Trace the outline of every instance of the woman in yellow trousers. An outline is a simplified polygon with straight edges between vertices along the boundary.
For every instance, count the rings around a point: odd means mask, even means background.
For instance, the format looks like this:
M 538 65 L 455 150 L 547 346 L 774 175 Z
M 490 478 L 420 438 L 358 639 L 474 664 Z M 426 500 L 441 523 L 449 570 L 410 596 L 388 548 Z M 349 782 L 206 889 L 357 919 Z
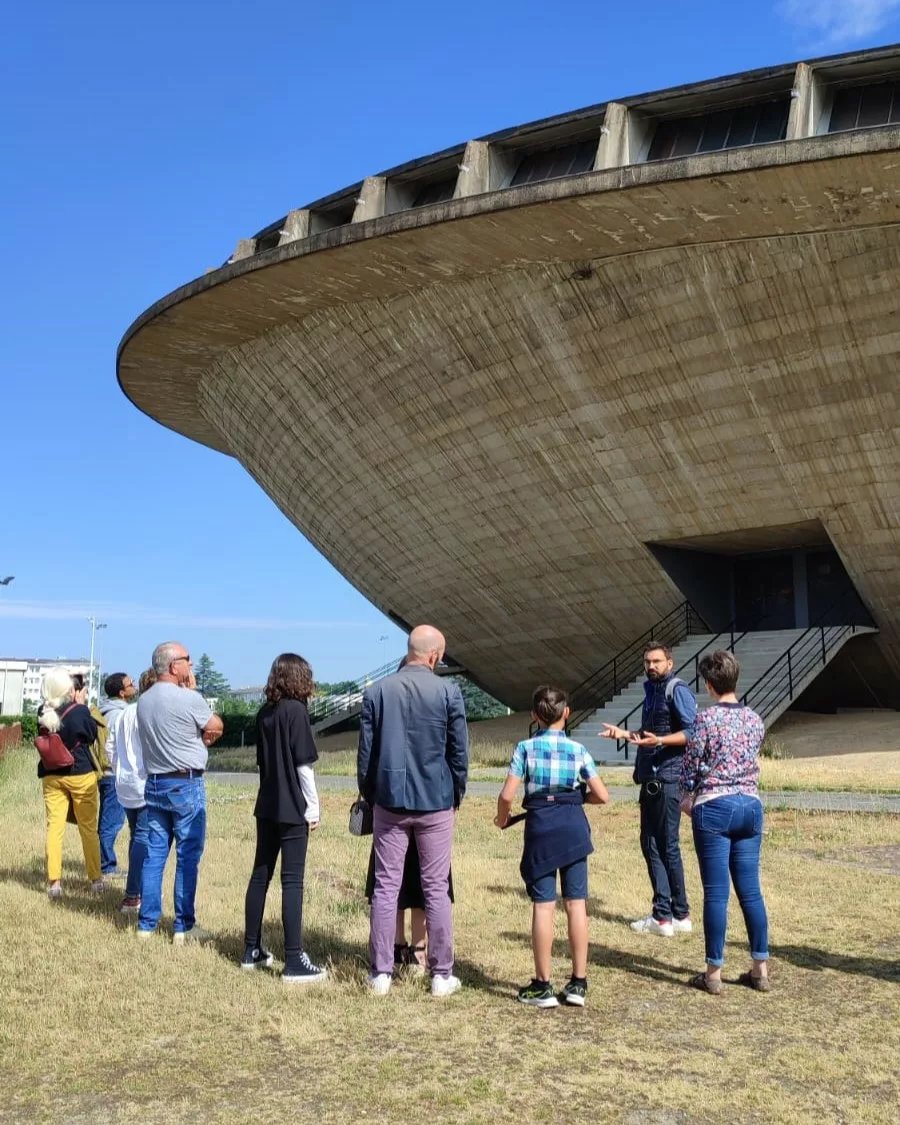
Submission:
M 42 781 L 47 820 L 46 855 L 47 860 L 48 894 L 52 900 L 62 895 L 62 846 L 70 804 L 73 809 L 81 840 L 91 890 L 98 893 L 103 890 L 98 825 L 99 799 L 96 767 L 91 748 L 97 736 L 97 727 L 87 706 L 75 702 L 73 684 L 69 673 L 63 669 L 53 669 L 45 675 L 42 685 L 42 694 L 45 701 L 38 715 L 39 728 L 48 733 L 58 733 L 74 759 L 73 764 L 58 770 L 46 770 L 41 762 L 38 767 L 38 775 Z

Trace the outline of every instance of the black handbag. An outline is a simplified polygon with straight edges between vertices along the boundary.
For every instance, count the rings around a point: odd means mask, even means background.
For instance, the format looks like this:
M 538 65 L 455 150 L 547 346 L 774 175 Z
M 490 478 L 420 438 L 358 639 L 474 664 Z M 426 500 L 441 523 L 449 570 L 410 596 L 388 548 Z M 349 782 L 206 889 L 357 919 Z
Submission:
M 349 820 L 349 833 L 354 836 L 364 836 L 373 834 L 373 809 L 366 799 L 360 795 L 351 806 Z

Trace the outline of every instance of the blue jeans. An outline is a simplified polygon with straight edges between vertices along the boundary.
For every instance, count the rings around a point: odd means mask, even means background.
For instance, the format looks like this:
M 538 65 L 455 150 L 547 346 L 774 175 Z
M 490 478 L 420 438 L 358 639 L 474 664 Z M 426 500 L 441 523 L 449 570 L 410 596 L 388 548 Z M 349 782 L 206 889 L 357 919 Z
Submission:
M 687 897 L 679 837 L 681 817 L 677 782 L 659 782 L 659 791 L 655 794 L 649 791 L 646 783 L 642 784 L 639 798 L 640 812 L 640 841 L 653 891 L 652 916 L 658 921 L 682 920 L 689 917 L 690 909 Z
M 759 880 L 759 869 L 763 822 L 763 807 L 758 798 L 742 794 L 721 796 L 697 806 L 692 813 L 693 834 L 704 891 L 704 907 L 703 916 L 707 964 L 720 968 L 724 962 L 724 949 L 731 878 L 742 909 L 749 939 L 751 957 L 757 960 L 768 960 L 768 920 Z
M 140 897 L 142 887 L 142 874 L 147 851 L 148 837 L 149 833 L 147 812 L 146 805 L 139 808 L 126 808 L 125 813 L 129 826 L 130 837 L 128 873 L 125 890 L 125 897 Z
M 98 781 L 99 797 L 99 813 L 98 830 L 101 853 L 101 867 L 104 875 L 116 870 L 118 866 L 115 850 L 115 840 L 125 821 L 125 812 L 116 795 L 115 780 L 114 775 L 104 775 Z
M 190 930 L 195 924 L 195 900 L 199 863 L 205 844 L 207 805 L 203 778 L 174 778 L 151 776 L 147 779 L 145 790 L 148 830 L 147 852 L 143 867 L 141 887 L 142 900 L 138 923 L 138 930 L 151 931 L 157 927 L 162 911 L 162 887 L 164 871 L 173 839 L 176 847 L 176 867 L 174 891 L 175 920 L 173 929 L 176 933 Z

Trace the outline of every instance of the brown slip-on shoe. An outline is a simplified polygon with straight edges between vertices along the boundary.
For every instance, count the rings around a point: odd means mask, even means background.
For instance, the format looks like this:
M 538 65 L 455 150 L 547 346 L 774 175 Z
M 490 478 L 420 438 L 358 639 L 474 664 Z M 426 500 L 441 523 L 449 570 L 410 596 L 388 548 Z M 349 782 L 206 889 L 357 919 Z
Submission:
M 770 992 L 771 986 L 768 977 L 759 977 L 755 976 L 750 972 L 745 972 L 740 974 L 737 979 L 737 983 L 749 987 L 755 991 L 764 992 Z
M 724 986 L 720 979 L 709 979 L 705 973 L 701 972 L 692 977 L 689 983 L 691 987 L 695 988 L 713 995 L 719 995 L 723 990 Z

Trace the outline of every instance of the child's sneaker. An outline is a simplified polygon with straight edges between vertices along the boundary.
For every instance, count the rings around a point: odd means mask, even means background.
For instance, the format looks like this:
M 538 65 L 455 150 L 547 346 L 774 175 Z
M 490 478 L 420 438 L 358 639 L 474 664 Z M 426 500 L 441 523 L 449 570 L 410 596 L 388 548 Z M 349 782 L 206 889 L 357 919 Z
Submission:
M 523 987 L 518 990 L 518 1001 L 524 1004 L 541 1008 L 550 1008 L 557 1007 L 559 1003 L 550 983 L 533 979 L 529 985 Z
M 270 968 L 274 961 L 274 955 L 269 951 L 261 947 L 245 949 L 240 965 L 242 970 L 252 971 L 259 967 Z
M 314 964 L 305 952 L 301 952 L 297 960 L 285 965 L 282 978 L 285 983 L 295 983 L 300 984 L 321 982 L 327 978 L 327 970 Z
M 141 904 L 141 895 L 136 896 L 125 896 L 118 910 L 123 914 L 139 912 Z
M 561 994 L 564 1003 L 575 1006 L 584 1007 L 586 1002 L 587 982 L 585 978 L 578 978 L 573 976 L 564 987 Z
M 692 933 L 693 929 L 692 921 L 690 917 L 688 917 L 681 919 L 673 918 L 672 924 L 674 933 Z

